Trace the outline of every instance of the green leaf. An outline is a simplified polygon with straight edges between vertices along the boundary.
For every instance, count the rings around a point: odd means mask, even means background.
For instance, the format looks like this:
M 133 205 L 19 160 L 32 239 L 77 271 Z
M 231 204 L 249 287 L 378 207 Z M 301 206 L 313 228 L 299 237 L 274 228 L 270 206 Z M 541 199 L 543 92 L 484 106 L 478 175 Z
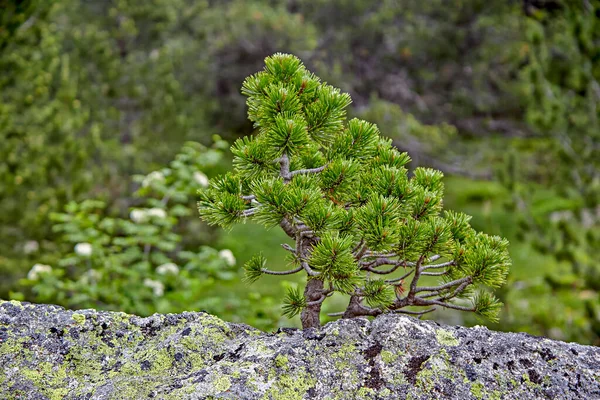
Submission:
M 366 203 L 356 211 L 356 222 L 365 241 L 371 250 L 376 251 L 383 251 L 390 250 L 399 238 L 399 231 L 400 221 L 402 217 L 402 209 L 399 202 L 396 198 L 373 194 Z
M 359 164 L 353 160 L 337 159 L 327 165 L 327 167 L 319 174 L 321 188 L 327 197 L 335 203 L 342 203 L 349 198 L 354 185 L 358 178 Z
M 461 212 L 445 211 L 444 217 L 448 222 L 452 235 L 455 241 L 462 242 L 471 234 L 472 230 L 469 223 L 472 217 Z
M 272 162 L 273 158 L 268 146 L 264 143 L 262 139 L 247 136 L 235 141 L 231 148 L 231 150 L 234 156 L 233 161 L 233 165 L 236 172 L 247 181 L 251 181 L 258 178 L 273 176 L 277 176 L 279 173 L 278 165 Z
M 412 218 L 408 218 L 402 221 L 404 222 L 399 224 L 398 239 L 394 247 L 394 250 L 402 260 L 416 260 L 423 254 L 426 244 L 427 235 L 426 232 L 426 225 Z
M 282 307 L 283 311 L 283 315 L 291 318 L 295 316 L 301 312 L 306 306 L 306 301 L 304 296 L 298 288 L 288 287 L 286 295 L 283 301 L 285 303 Z
M 466 240 L 465 247 L 465 253 L 459 266 L 465 274 L 473 277 L 474 283 L 478 283 L 493 287 L 499 287 L 505 283 L 509 268 L 511 264 L 510 257 L 508 251 L 508 240 L 496 236 L 492 236 L 481 233 L 479 233 L 473 237 Z
M 347 128 L 340 134 L 336 136 L 334 141 L 328 152 L 330 159 L 339 157 L 364 161 L 370 160 L 376 153 L 379 136 L 379 131 L 376 125 L 365 121 L 354 118 L 348 122 Z
M 267 128 L 263 129 L 263 134 L 269 143 L 269 149 L 274 153 L 274 158 L 280 156 L 285 153 L 289 155 L 295 155 L 302 151 L 308 144 L 310 139 L 308 135 L 306 123 L 301 115 L 285 114 L 276 116 L 273 124 Z
M 346 114 L 345 108 L 351 104 L 351 99 L 349 95 L 345 93 L 341 93 L 339 89 L 333 87 L 328 85 L 322 85 L 317 88 L 317 97 L 315 101 L 307 105 L 304 109 L 304 113 L 308 126 L 308 131 L 313 140 L 324 146 L 331 144 L 336 134 L 340 133 L 343 128 L 343 124 Z
M 410 187 L 407 175 L 407 170 L 403 167 L 397 168 L 386 165 L 382 165 L 370 170 L 365 171 L 364 174 L 366 179 L 373 191 L 387 197 L 394 197 L 400 200 L 407 200 L 410 196 Z
M 315 270 L 321 273 L 323 278 L 329 281 L 339 290 L 345 293 L 353 292 L 354 288 L 362 279 L 357 263 L 352 253 L 352 249 L 354 241 L 351 236 L 340 236 L 338 232 L 327 232 L 322 235 L 321 240 L 317 245 L 313 247 L 308 260 L 308 264 Z
M 503 304 L 494 296 L 490 293 L 485 291 L 479 291 L 473 299 L 473 305 L 475 308 L 476 315 L 477 314 L 484 317 L 493 322 L 497 323 L 499 320 L 499 314 L 502 308 Z
M 454 250 L 454 243 L 450 226 L 447 224 L 446 220 L 440 217 L 432 217 L 425 222 L 424 254 L 435 254 L 445 256 L 451 255 Z
M 252 283 L 259 279 L 263 275 L 262 269 L 265 268 L 266 263 L 266 259 L 261 252 L 260 254 L 254 255 L 249 261 L 245 263 L 243 267 L 245 271 L 244 281 L 248 283 Z
M 443 184 L 442 182 L 443 174 L 441 171 L 428 168 L 419 167 L 415 169 L 414 174 L 413 180 L 420 186 L 429 191 L 439 193 L 443 192 Z
M 374 308 L 386 309 L 395 299 L 394 289 L 382 279 L 378 279 L 374 280 L 367 280 L 362 290 L 363 295 L 368 305 Z

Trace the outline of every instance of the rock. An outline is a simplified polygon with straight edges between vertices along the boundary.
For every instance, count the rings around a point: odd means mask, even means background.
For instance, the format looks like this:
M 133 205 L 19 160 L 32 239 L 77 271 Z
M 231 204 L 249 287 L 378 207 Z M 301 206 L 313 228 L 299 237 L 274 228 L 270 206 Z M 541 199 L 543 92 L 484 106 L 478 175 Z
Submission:
M 600 348 L 561 342 L 523 334 L 493 332 L 483 328 L 451 327 L 398 315 L 383 315 L 371 321 L 361 318 L 330 323 L 320 329 L 297 330 L 282 329 L 275 333 L 263 333 L 249 326 L 227 323 L 206 313 L 187 312 L 177 315 L 154 315 L 146 319 L 121 313 L 89 311 L 69 311 L 57 306 L 0 301 L 0 399 L 314 399 L 426 399 L 439 398 L 474 399 L 600 399 Z

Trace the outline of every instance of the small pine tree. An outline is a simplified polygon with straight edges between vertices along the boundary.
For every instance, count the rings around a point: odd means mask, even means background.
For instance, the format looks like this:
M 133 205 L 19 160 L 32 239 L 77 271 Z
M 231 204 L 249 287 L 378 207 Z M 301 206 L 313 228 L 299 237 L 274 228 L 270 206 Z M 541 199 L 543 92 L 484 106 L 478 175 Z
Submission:
M 294 247 L 287 244 L 281 245 L 289 252 L 293 268 L 286 271 L 268 270 L 263 255 L 256 255 L 244 266 L 247 281 L 252 282 L 264 274 L 281 275 L 306 273 L 307 282 L 303 293 L 290 288 L 285 299 L 284 314 L 291 317 L 301 312 L 302 328 L 319 327 L 322 303 L 336 291 L 350 296 L 347 310 L 336 314 L 348 318 L 394 312 L 421 316 L 440 307 L 475 312 L 496 321 L 502 304 L 483 287 L 499 287 L 504 283 L 510 264 L 507 239 L 475 232 L 469 225 L 470 215 L 449 211 L 442 213 L 443 175 L 440 171 L 418 167 L 410 178 L 406 167 L 411 158 L 393 147 L 391 140 L 381 137 L 376 125 L 355 118 L 346 123 L 346 108 L 351 102 L 350 96 L 325 83 L 306 69 L 297 57 L 279 53 L 265 59 L 266 69 L 245 79 L 242 90 L 247 99 L 249 118 L 258 130 L 258 135 L 237 140 L 232 147 L 234 171 L 215 178 L 200 195 L 199 210 L 201 217 L 210 224 L 226 227 L 251 219 L 269 227 L 280 226 L 295 243 Z M 418 286 L 422 276 L 436 276 L 441 281 L 433 286 Z M 458 298 L 471 299 L 458 304 L 454 301 Z

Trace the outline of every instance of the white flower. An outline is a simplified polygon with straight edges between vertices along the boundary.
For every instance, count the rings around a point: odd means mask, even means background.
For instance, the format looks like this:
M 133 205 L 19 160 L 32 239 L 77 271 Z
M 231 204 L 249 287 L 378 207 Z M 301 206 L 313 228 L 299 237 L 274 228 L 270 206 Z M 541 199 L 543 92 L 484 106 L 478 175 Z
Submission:
M 83 276 L 87 283 L 88 282 L 94 282 L 94 283 L 98 281 L 102 278 L 102 275 L 98 270 L 94 269 L 90 269 L 84 273 Z
M 162 282 L 145 278 L 143 284 L 145 284 L 143 285 L 152 289 L 155 296 L 159 297 L 163 295 L 164 293 L 164 286 Z
M 30 254 L 38 251 L 39 249 L 39 244 L 38 242 L 34 240 L 30 240 L 25 243 L 23 247 L 23 252 L 26 254 Z
M 209 180 L 207 176 L 203 173 L 199 171 L 195 171 L 193 175 L 194 180 L 199 184 L 204 187 L 207 187 L 209 184 Z
M 76 254 L 80 256 L 87 257 L 91 256 L 91 255 L 93 251 L 92 245 L 89 243 L 84 243 L 86 242 L 82 243 L 79 243 L 75 245 L 74 250 Z
M 160 218 L 166 218 L 167 215 L 165 210 L 160 208 L 150 208 L 152 209 L 148 209 L 146 213 L 147 213 L 148 216 Z
M 570 220 L 573 216 L 572 212 L 568 210 L 564 210 L 562 211 L 556 211 L 551 213 L 550 216 L 550 221 L 554 223 L 557 223 L 562 221 L 566 221 Z
M 48 265 L 42 264 L 35 264 L 28 273 L 27 275 L 27 279 L 32 280 L 36 280 L 38 279 L 40 274 L 46 273 L 50 273 L 52 271 L 52 267 Z
M 147 218 L 147 211 L 142 209 L 135 209 L 130 212 L 130 218 L 133 222 L 138 223 L 144 222 Z
M 233 266 L 236 264 L 236 260 L 231 250 L 227 249 L 226 249 L 219 251 L 219 257 L 225 260 L 229 266 Z
M 176 264 L 172 263 L 166 263 L 157 267 L 156 272 L 161 275 L 172 274 L 176 274 L 179 272 L 179 268 Z
M 152 182 L 157 181 L 162 182 L 166 181 L 163 173 L 159 171 L 154 171 L 152 172 L 146 176 L 142 182 L 142 187 L 146 187 L 152 184 Z

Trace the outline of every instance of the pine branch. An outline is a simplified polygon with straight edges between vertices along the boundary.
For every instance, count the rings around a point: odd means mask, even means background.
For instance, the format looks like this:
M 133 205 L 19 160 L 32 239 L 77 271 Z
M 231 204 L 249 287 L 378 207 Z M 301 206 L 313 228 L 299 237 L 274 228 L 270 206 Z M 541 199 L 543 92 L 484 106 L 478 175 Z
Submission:
M 308 306 L 315 305 L 322 303 L 325 300 L 326 296 L 324 295 L 317 300 L 308 302 L 306 302 L 307 307 Z
M 376 252 L 366 251 L 364 255 L 364 257 L 386 257 L 388 258 L 395 257 L 398 255 L 395 253 L 384 253 Z
M 296 254 L 296 249 L 292 248 L 289 244 L 283 243 L 285 244 L 281 244 L 281 245 L 284 249 L 293 253 Z
M 277 161 L 279 162 L 280 166 L 280 176 L 284 179 L 284 183 L 288 183 L 291 179 L 291 176 L 289 168 L 290 166 L 290 161 L 288 156 L 285 152 Z
M 322 172 L 327 166 L 329 164 L 327 164 L 321 167 L 309 169 L 304 169 L 292 171 L 290 174 L 290 178 L 291 177 L 301 174 L 310 174 Z
M 303 268 L 302 266 L 299 267 L 292 270 L 280 271 L 274 271 L 266 269 L 261 269 L 262 272 L 266 274 L 273 275 L 289 275 L 294 274 L 304 269 Z
M 301 265 L 308 275 L 315 277 L 319 276 L 320 274 L 320 273 L 315 271 L 311 268 L 310 267 L 307 262 L 303 261 L 302 260 Z
M 415 270 L 416 269 L 412 269 L 410 270 L 402 276 L 401 277 L 387 280 L 384 282 L 391 284 L 396 283 L 402 281 L 412 274 Z
M 248 209 L 241 212 L 241 216 L 244 217 L 249 217 L 256 214 L 256 212 L 260 209 L 258 208 L 250 208 L 252 209 Z
M 435 264 L 425 265 L 422 267 L 422 271 L 424 271 L 428 269 L 435 269 L 444 268 L 444 267 L 456 265 L 456 263 L 453 259 L 452 261 L 444 262 L 445 263 Z
M 353 248 L 352 253 L 355 254 L 357 253 L 359 249 L 361 249 L 364 244 L 364 239 L 360 239 L 362 240 Z
M 294 238 L 296 237 L 296 231 L 291 223 L 285 218 L 280 222 L 280 226 L 289 237 Z
M 443 270 L 445 271 L 437 272 L 422 272 L 421 275 L 424 276 L 442 276 L 448 274 L 449 271 L 447 270 Z
M 326 314 L 331 317 L 339 317 L 344 315 L 345 311 L 341 311 L 341 312 L 330 313 Z
M 393 310 L 394 313 L 398 313 L 412 315 L 416 315 L 421 316 L 428 313 L 435 311 L 437 309 L 435 307 L 421 311 L 401 310 Z
M 445 301 L 454 298 L 464 291 L 466 288 L 470 283 L 471 282 L 464 282 L 464 283 L 457 287 L 452 294 L 445 296 L 438 297 L 438 298 L 434 300 L 442 301 Z
M 459 285 L 463 283 L 468 283 L 472 282 L 471 276 L 452 281 L 445 284 L 439 286 L 423 287 L 415 287 L 414 293 L 418 293 L 427 291 L 434 292 L 438 292 L 442 290 L 451 288 L 451 287 Z
M 422 263 L 425 257 L 426 256 L 422 255 L 417 262 L 415 266 L 415 273 L 411 282 L 409 292 L 407 296 L 408 299 L 411 300 L 414 298 L 416 292 L 415 292 L 419 278 L 420 278 L 421 268 Z
M 468 311 L 473 312 L 477 309 L 474 307 L 468 307 L 460 306 L 450 303 L 448 303 L 436 300 L 423 300 L 422 305 L 438 305 L 445 308 L 449 308 L 462 311 Z
M 394 267 L 391 268 L 387 270 L 378 270 L 371 267 L 361 268 L 363 269 L 376 274 L 385 275 L 392 273 L 398 269 L 399 267 L 404 265 L 404 263 L 402 262 L 395 262 Z M 385 264 L 380 264 L 383 265 Z

